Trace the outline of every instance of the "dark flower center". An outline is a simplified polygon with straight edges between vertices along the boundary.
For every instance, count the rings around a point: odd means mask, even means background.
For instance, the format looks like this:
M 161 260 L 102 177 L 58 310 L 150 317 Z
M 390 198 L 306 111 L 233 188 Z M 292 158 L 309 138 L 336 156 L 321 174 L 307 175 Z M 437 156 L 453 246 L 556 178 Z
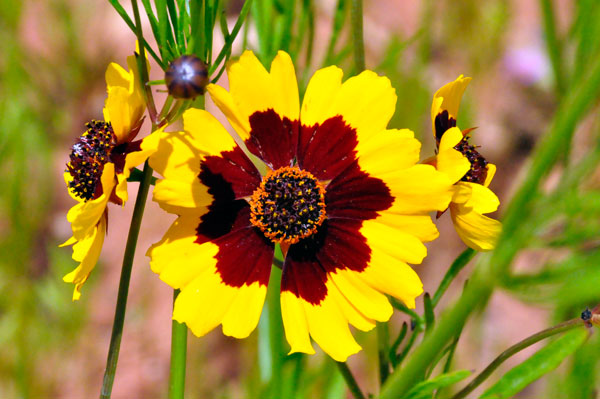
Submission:
M 471 167 L 467 173 L 463 177 L 461 181 L 484 184 L 488 173 L 487 167 L 488 161 L 475 149 L 476 147 L 469 144 L 467 135 L 453 148 L 460 152 L 469 160 Z
M 69 186 L 74 194 L 85 201 L 97 198 L 102 194 L 102 187 L 99 183 L 103 172 L 104 166 L 109 160 L 111 152 L 116 144 L 116 137 L 113 131 L 111 124 L 103 121 L 92 120 L 91 122 L 86 123 L 87 130 L 80 136 L 72 147 L 70 156 L 70 160 L 67 164 L 67 168 L 73 179 L 69 182 Z
M 260 229 L 273 243 L 294 244 L 315 233 L 326 217 L 325 206 L 325 188 L 312 174 L 296 167 L 282 167 L 267 174 L 263 179 L 260 186 L 255 190 L 250 200 L 251 216 L 251 223 Z
M 449 129 L 457 126 L 456 119 L 450 116 L 447 110 L 445 110 L 437 115 L 434 121 L 435 133 L 437 143 L 439 144 L 444 133 Z

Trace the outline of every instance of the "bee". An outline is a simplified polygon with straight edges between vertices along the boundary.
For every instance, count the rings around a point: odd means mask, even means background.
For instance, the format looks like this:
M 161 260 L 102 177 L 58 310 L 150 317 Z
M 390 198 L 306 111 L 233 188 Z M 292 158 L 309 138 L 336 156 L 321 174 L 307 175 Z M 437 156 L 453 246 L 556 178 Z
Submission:
M 206 86 L 209 82 L 208 75 L 208 67 L 206 63 L 196 56 L 190 55 L 183 55 L 170 63 L 165 75 L 165 81 L 170 95 L 177 99 L 192 99 L 203 94 Z

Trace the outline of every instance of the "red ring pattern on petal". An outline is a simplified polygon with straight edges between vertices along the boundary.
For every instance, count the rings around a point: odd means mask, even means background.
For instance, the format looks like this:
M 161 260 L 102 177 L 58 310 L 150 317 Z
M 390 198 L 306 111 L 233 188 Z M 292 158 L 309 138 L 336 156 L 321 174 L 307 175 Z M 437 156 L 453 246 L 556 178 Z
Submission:
M 392 205 L 394 200 L 387 185 L 381 180 L 370 176 L 365 172 L 361 170 L 357 161 L 354 161 L 348 168 L 341 173 L 327 185 L 325 199 L 328 218 L 348 218 L 360 220 L 368 220 L 378 217 L 378 211 L 386 210 Z
M 318 233 L 290 247 L 284 264 L 281 285 L 281 291 L 288 291 L 314 305 L 318 305 L 327 295 L 326 283 L 328 278 L 326 273 L 331 273 L 339 269 L 348 269 L 359 272 L 365 269 L 368 265 L 371 251 L 366 242 L 366 238 L 359 232 L 363 222 L 349 219 L 327 220 Z
M 326 120 L 322 124 L 318 124 L 311 127 L 302 126 L 299 137 L 297 155 L 298 164 L 300 168 L 310 172 L 319 179 L 324 181 L 333 179 L 347 168 L 356 158 L 356 147 L 358 143 L 356 130 L 348 125 L 341 116 L 336 116 Z
M 250 152 L 257 156 L 273 169 L 277 169 L 288 166 L 292 166 L 295 157 L 298 138 L 299 125 L 297 121 L 291 121 L 285 117 L 282 119 L 272 108 L 265 111 L 255 112 L 249 119 L 251 128 L 250 137 L 245 142 L 247 147 Z

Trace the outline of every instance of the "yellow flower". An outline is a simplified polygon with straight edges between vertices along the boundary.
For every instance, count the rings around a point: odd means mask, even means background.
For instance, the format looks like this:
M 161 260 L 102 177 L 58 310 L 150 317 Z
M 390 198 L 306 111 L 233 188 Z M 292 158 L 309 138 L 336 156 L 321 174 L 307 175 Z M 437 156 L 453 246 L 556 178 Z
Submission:
M 418 164 L 420 145 L 411 131 L 385 129 L 395 109 L 396 95 L 388 79 L 368 70 L 342 83 L 342 70 L 334 66 L 318 70 L 308 84 L 304 100 L 300 105 L 295 71 L 288 53 L 278 52 L 268 72 L 251 51 L 246 51 L 239 60 L 228 65 L 230 91 L 212 84 L 206 88 L 214 101 L 223 111 L 257 164 L 258 168 L 212 115 L 202 110 L 188 110 L 184 115 L 184 132 L 163 133 L 157 152 L 150 157 L 151 166 L 164 177 L 155 184 L 154 198 L 165 211 L 180 215 L 162 239 L 148 250 L 152 268 L 166 284 L 181 291 L 175 303 L 173 318 L 186 324 L 196 336 L 202 336 L 221 324 L 225 335 L 244 339 L 256 328 L 263 306 L 276 244 L 280 245 L 285 255 L 280 294 L 285 334 L 293 352 L 314 353 L 310 337 L 335 360 L 342 361 L 361 349 L 351 334 L 349 323 L 363 331 L 372 329 L 377 321 L 387 321 L 393 313 L 385 294 L 394 296 L 412 308 L 423 289 L 419 277 L 408 264 L 420 264 L 427 253 L 423 243 L 434 239 L 439 235 L 428 213 L 447 208 L 452 194 L 452 182 L 432 166 Z
M 128 200 L 127 181 L 132 168 L 144 162 L 157 146 L 156 134 L 141 140 L 133 141 L 142 126 L 145 103 L 138 76 L 135 57 L 128 57 L 129 72 L 114 62 L 106 70 L 107 97 L 103 111 L 104 121 L 93 120 L 85 125 L 87 129 L 77 140 L 73 146 L 64 176 L 70 194 L 78 203 L 69 210 L 66 218 L 71 224 L 73 236 L 60 246 L 73 245 L 73 259 L 80 263 L 75 270 L 64 276 L 63 281 L 75 284 L 73 300 L 78 300 L 81 295 L 81 288 L 97 263 L 106 233 L 108 221 L 108 202 L 123 204 Z
M 461 132 L 456 121 L 461 98 L 471 78 L 466 78 L 461 75 L 453 82 L 447 84 L 438 90 L 434 96 L 431 115 L 433 130 L 438 149 L 437 157 L 430 161 L 441 172 L 445 173 L 455 183 L 455 190 L 449 207 L 452 220 L 458 234 L 466 245 L 479 251 L 488 251 L 494 248 L 498 236 L 501 230 L 501 223 L 484 215 L 497 210 L 499 203 L 498 198 L 488 187 L 496 171 L 495 165 L 487 162 L 483 156 L 468 141 L 471 128 Z

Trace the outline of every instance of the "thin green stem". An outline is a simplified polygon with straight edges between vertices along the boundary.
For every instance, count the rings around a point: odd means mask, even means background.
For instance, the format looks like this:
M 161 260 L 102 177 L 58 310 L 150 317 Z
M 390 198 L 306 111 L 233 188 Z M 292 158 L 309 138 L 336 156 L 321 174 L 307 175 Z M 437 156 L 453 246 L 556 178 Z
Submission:
M 495 359 L 478 375 L 464 388 L 452 397 L 452 399 L 461 399 L 465 397 L 484 381 L 488 378 L 490 374 L 506 360 L 515 354 L 528 347 L 544 339 L 560 333 L 562 333 L 577 327 L 583 327 L 584 323 L 579 317 L 562 323 L 534 334 L 512 346 L 503 352 Z
M 389 355 L 389 327 L 388 323 L 383 323 L 377 322 L 376 326 L 378 343 L 378 352 L 379 368 L 380 384 L 383 385 L 388 378 L 390 369 L 389 360 L 388 353 Z
M 357 383 L 354 377 L 345 362 L 336 362 L 337 366 L 345 381 L 347 386 L 355 399 L 365 399 L 365 397 Z
M 560 40 L 557 36 L 556 27 L 556 19 L 552 0 L 540 0 L 541 5 L 547 50 L 551 60 L 555 81 L 556 91 L 561 97 L 564 93 L 566 88 L 564 72 L 564 67 L 562 57 L 562 49 Z
M 186 361 L 187 343 L 187 328 L 185 324 L 172 320 L 171 354 L 169 388 L 168 399 L 183 399 L 185 390 Z M 174 305 L 176 299 L 179 294 L 179 290 L 174 290 L 173 301 Z
M 269 347 L 271 359 L 271 372 L 269 397 L 275 399 L 280 399 L 282 395 L 283 383 L 283 365 L 285 354 L 283 343 L 284 335 L 283 331 L 280 301 L 280 289 L 282 270 L 273 265 L 271 272 L 267 293 L 268 320 Z
M 122 267 L 112 331 L 107 361 L 100 398 L 105 399 L 110 398 L 116 370 L 123 330 L 129 285 L 134 257 L 143 214 L 151 180 L 152 174 L 152 170 L 147 161 L 144 166 L 143 175 L 137 195 L 125 250 Z
M 477 253 L 476 251 L 470 248 L 467 248 L 456 258 L 446 273 L 443 279 L 437 289 L 432 299 L 432 306 L 436 307 L 444 293 L 450 285 L 453 280 L 456 276 L 469 262 Z
M 209 76 L 212 76 L 219 64 L 224 60 L 227 55 L 231 50 L 231 47 L 244 22 L 252 4 L 252 0 L 246 0 L 243 6 L 237 21 L 229 36 L 225 39 L 226 41 L 223 47 L 219 53 L 215 61 L 211 66 L 209 70 Z
M 363 7 L 362 0 L 352 0 L 351 11 L 351 18 L 352 34 L 354 54 L 354 61 L 355 69 L 357 74 L 361 72 L 365 69 L 365 52 L 364 47 L 363 24 Z
M 147 84 L 149 80 L 147 60 L 145 52 L 145 48 L 143 45 L 139 45 L 139 51 L 138 68 L 149 115 L 152 123 L 158 124 L 156 107 L 154 101 L 151 90 L 151 87 Z M 140 15 L 137 0 L 131 0 L 135 23 L 136 33 L 138 43 L 144 43 L 144 40 Z

